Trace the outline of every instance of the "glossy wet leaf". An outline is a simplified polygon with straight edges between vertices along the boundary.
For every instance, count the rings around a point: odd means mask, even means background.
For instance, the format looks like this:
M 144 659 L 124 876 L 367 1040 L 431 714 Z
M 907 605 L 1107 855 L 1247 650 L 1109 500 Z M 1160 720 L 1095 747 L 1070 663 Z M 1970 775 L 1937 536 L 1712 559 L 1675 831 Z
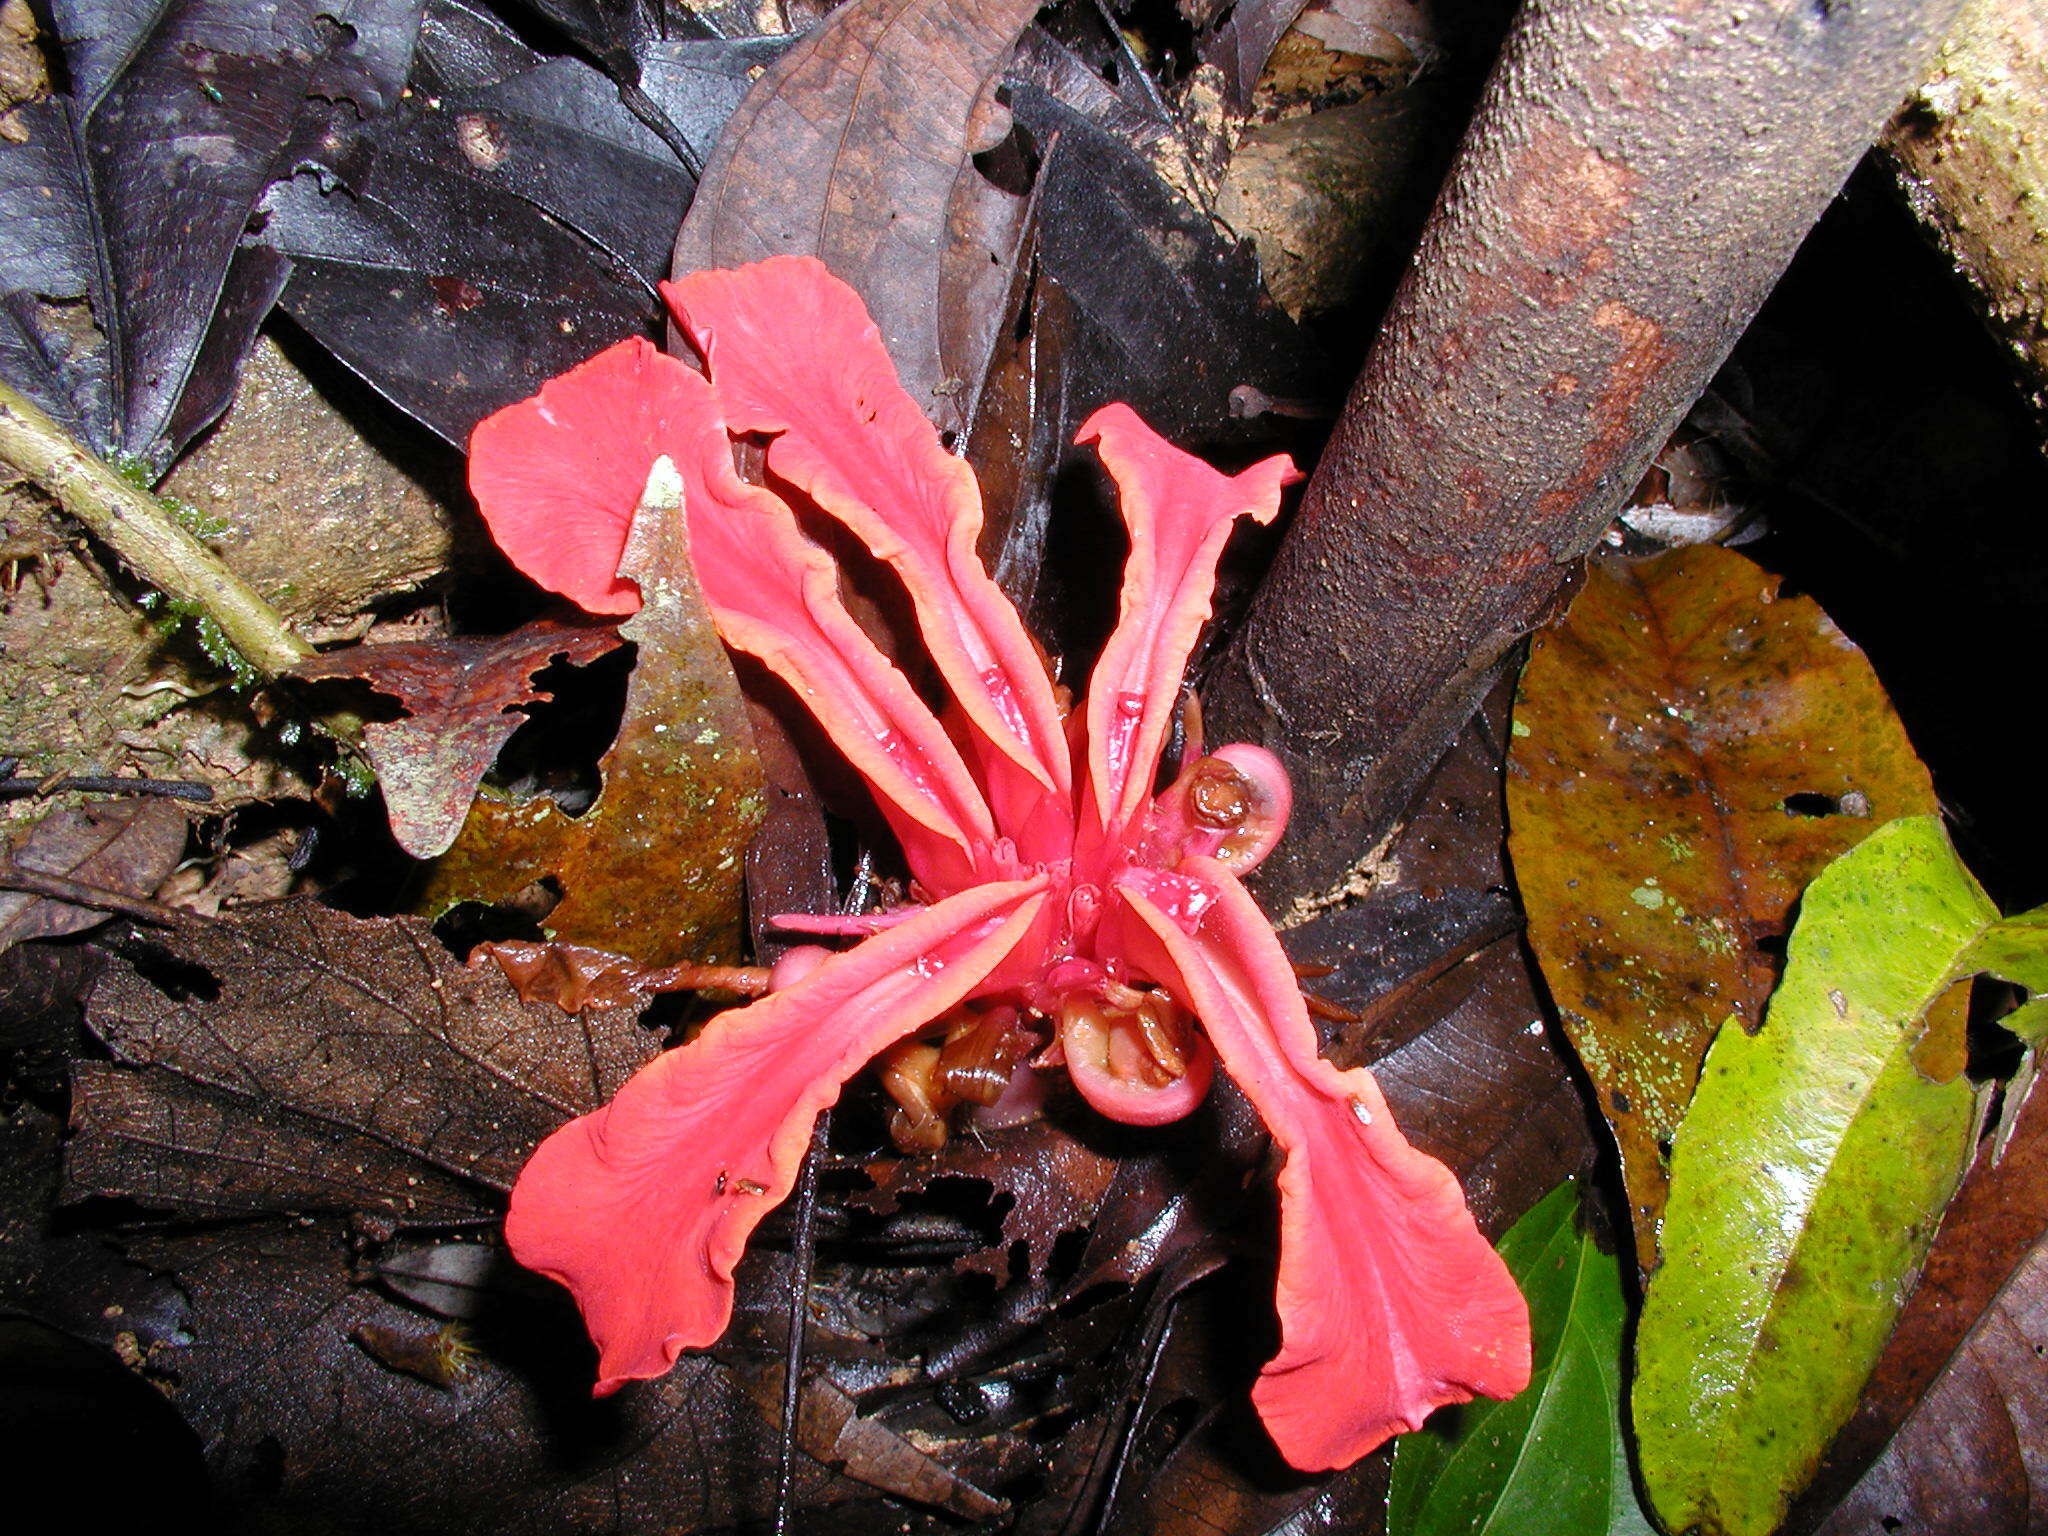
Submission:
M 463 900 L 502 901 L 541 879 L 555 882 L 562 898 L 545 919 L 549 937 L 622 953 L 648 964 L 732 957 L 739 945 L 744 850 L 764 815 L 761 775 L 744 706 L 723 646 L 715 634 L 690 565 L 679 506 L 642 508 L 620 569 L 639 583 L 643 606 L 618 631 L 638 648 L 618 736 L 597 766 L 603 783 L 594 806 L 574 817 L 545 796 L 521 803 L 489 794 L 477 800 L 459 837 L 433 868 L 420 904 L 431 913 Z
M 596 1106 L 655 1050 L 632 1009 L 572 1017 L 550 1004 L 522 1002 L 497 967 L 463 968 L 417 918 L 358 920 L 301 898 L 182 928 L 113 968 L 93 993 L 86 1022 L 116 1060 L 74 1063 L 67 1196 L 117 1195 L 188 1217 L 326 1210 L 376 1212 L 419 1220 L 473 1219 L 490 1214 L 534 1144 L 566 1119 Z
M 1186 146 L 1158 123 L 1137 113 L 1071 53 L 1030 33 L 1008 77 L 1008 99 L 1017 121 L 1045 157 L 1033 191 L 1036 270 L 1027 312 L 999 339 L 967 442 L 999 536 L 983 539 L 992 570 L 1040 634 L 1073 657 L 1100 641 L 1102 616 L 1114 609 L 1115 566 L 1092 557 L 1104 540 L 1118 541 L 1093 455 L 1072 441 L 1082 421 L 1103 403 L 1125 401 L 1170 439 L 1240 463 L 1303 447 L 1300 421 L 1272 413 L 1242 415 L 1232 395 L 1241 386 L 1266 397 L 1335 397 L 1340 387 L 1314 342 L 1266 297 L 1252 246 L 1230 238 L 1211 216 L 1163 177 L 1159 165 L 1182 160 Z
M 281 303 L 294 320 L 401 409 L 459 448 L 477 421 L 625 335 L 654 333 L 660 311 L 653 285 L 666 272 L 671 241 L 696 182 L 663 140 L 622 106 L 614 82 L 573 56 L 542 59 L 497 25 L 457 6 L 433 6 L 421 35 L 418 86 L 396 111 L 323 148 L 322 172 L 280 181 L 266 196 L 263 239 L 296 263 Z M 708 144 L 747 90 L 749 73 L 780 53 L 783 39 L 678 39 L 645 51 L 642 89 L 691 139 Z
M 1805 892 L 1782 983 L 1757 1034 L 1727 1026 L 1716 1038 L 1676 1145 L 1662 1268 L 1651 1278 L 1639 1329 L 1633 1406 L 1645 1486 L 1666 1526 L 1722 1536 L 1759 1536 L 1773 1529 L 1855 1404 L 1973 1151 L 1979 1091 L 1961 1074 L 1963 1015 L 1957 980 L 1978 969 L 1977 947 L 1988 931 L 2008 931 L 1931 816 L 1892 821 L 1827 868 Z
M 1650 1527 L 1636 1503 L 1620 1419 L 1627 1306 L 1619 1256 L 1601 1253 L 1591 1234 L 1578 1228 L 1578 1186 L 1568 1183 L 1553 1190 L 1497 1244 L 1530 1304 L 1535 1366 L 1530 1388 L 1509 1402 L 1478 1402 L 1439 1416 L 1423 1430 L 1400 1438 L 1394 1454 L 1387 1527 L 1390 1536 L 1477 1536 L 1480 1532 L 1519 1536 L 1650 1536 Z
M 38 146 L 54 155 L 60 124 L 68 113 L 91 217 L 66 219 L 65 236 L 89 241 L 87 249 L 46 252 L 61 285 L 20 294 L 9 306 L 25 335 L 58 339 L 67 360 L 55 370 L 71 408 L 59 416 L 95 447 L 165 458 L 226 406 L 243 356 L 285 277 L 276 253 L 241 243 L 263 189 L 335 117 L 372 117 L 391 103 L 404 83 L 420 18 L 418 0 L 357 0 L 321 6 L 302 0 L 254 7 L 232 0 L 195 0 L 149 8 L 74 0 L 51 6 L 54 39 L 64 53 L 77 95 L 36 122 Z M 56 325 L 47 309 L 35 314 L 37 298 L 90 299 L 91 313 Z M 53 183 L 68 211 L 81 177 L 68 170 Z M 94 326 L 105 340 L 98 348 L 80 345 Z M 94 409 L 103 390 L 112 407 L 103 420 Z
M 1807 881 L 1887 819 L 1935 809 L 1932 785 L 1864 656 L 1810 599 L 1780 597 L 1777 580 L 1738 554 L 1707 545 L 1638 565 L 1595 565 L 1565 620 L 1537 636 L 1516 707 L 1508 786 L 1511 852 L 1535 954 L 1618 1143 L 1642 1262 L 1653 1266 L 1668 1174 L 1665 1149 L 1683 1116 L 1708 1045 L 1728 1016 L 1754 1030 L 1775 980 L 1774 943 Z
M 23 105 L 9 115 L 19 137 L 0 153 L 0 373 L 82 440 L 101 445 L 114 441 L 112 379 L 103 336 L 93 326 L 87 301 L 97 284 L 91 191 L 71 102 L 58 96 Z
M 584 665 L 618 646 L 621 637 L 610 626 L 570 625 L 542 619 L 507 635 L 374 644 L 320 654 L 295 669 L 294 675 L 307 680 L 354 678 L 402 704 L 407 714 L 398 721 L 373 721 L 364 726 L 365 749 L 377 774 L 394 837 L 415 858 L 432 858 L 447 850 L 460 831 L 477 788 L 504 744 L 527 718 L 520 707 L 549 695 L 535 677 L 558 658 Z

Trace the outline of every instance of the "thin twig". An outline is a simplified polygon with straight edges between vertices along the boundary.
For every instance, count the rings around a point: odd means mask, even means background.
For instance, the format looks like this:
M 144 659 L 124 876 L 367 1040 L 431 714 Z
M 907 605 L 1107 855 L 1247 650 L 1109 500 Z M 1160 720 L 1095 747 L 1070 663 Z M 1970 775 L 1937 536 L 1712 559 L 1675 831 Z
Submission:
M 795 1194 L 794 1229 L 791 1241 L 790 1293 L 773 1528 L 774 1536 L 788 1536 L 793 1508 L 796 1444 L 807 1328 L 808 1298 L 814 1267 L 814 1233 L 820 1169 L 825 1156 L 831 1121 L 829 1105 L 816 1119 Z M 863 849 L 842 911 L 852 915 L 864 909 L 871 893 L 873 873 L 872 854 Z
M 196 915 L 186 910 L 6 862 L 0 862 L 0 889 L 11 890 L 90 909 L 119 913 L 155 924 L 174 926 L 194 921 Z
M 144 580 L 174 599 L 194 605 L 208 616 L 253 669 L 272 679 L 313 654 L 313 647 L 294 633 L 281 614 L 177 521 L 159 498 L 134 486 L 71 439 L 64 429 L 13 387 L 0 380 L 0 456 L 44 490 Z
M 793 1505 L 796 1443 L 807 1327 L 807 1300 L 813 1272 L 813 1241 L 819 1174 L 829 1129 L 830 1109 L 819 1113 L 802 1167 L 796 1192 L 795 1221 L 791 1244 L 790 1299 L 784 1375 L 773 1530 L 776 1536 L 788 1536 Z
M 52 780 L 16 776 L 0 778 L 0 800 L 69 792 L 155 796 L 207 803 L 213 799 L 213 789 L 206 784 L 190 781 L 127 777 L 83 776 L 65 777 Z

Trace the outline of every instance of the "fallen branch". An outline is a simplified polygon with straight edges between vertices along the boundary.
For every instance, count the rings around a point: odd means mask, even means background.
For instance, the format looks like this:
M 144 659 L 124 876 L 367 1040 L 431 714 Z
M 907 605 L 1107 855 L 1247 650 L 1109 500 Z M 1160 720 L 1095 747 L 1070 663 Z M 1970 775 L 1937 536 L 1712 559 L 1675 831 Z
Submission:
M 171 926 L 205 921 L 193 912 L 63 877 L 0 861 L 0 888 L 88 909 L 126 915 L 150 923 Z
M 1260 741 L 1280 754 L 1296 779 L 1296 824 L 1336 834 L 1285 841 L 1262 872 L 1268 896 L 1281 899 L 1328 889 L 1390 826 L 1491 684 L 1517 641 L 1537 623 L 1764 299 L 1805 234 L 1926 66 L 1958 0 L 1697 0 L 1532 0 L 1523 9 L 1414 260 L 1246 625 L 1217 665 L 1205 697 L 1218 739 Z
M 1882 142 L 1914 214 L 1965 281 L 1982 317 L 2012 359 L 2037 420 L 2048 430 L 2048 15 L 2037 5 L 1994 0 L 1968 0 L 1932 74 Z
M 225 639 L 254 672 L 266 680 L 274 679 L 314 653 L 277 611 L 179 522 L 159 498 L 133 485 L 78 444 L 42 410 L 5 382 L 0 380 L 0 457 L 53 497 L 61 507 L 105 545 L 142 581 L 211 619 Z

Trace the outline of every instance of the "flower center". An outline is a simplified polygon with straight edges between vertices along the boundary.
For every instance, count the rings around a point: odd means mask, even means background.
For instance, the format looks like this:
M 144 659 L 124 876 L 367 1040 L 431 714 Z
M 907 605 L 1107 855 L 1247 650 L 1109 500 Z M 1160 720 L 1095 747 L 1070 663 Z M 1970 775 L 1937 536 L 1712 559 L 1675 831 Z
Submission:
M 896 1102 L 889 1128 L 892 1140 L 905 1153 L 934 1152 L 946 1145 L 953 1111 L 964 1104 L 990 1108 L 998 1106 L 1013 1089 L 1026 1058 L 1043 1042 L 1014 1006 L 1000 1005 L 984 1010 L 965 1007 L 920 1033 L 889 1048 L 877 1059 L 882 1086 Z
M 1074 992 L 1061 1000 L 1056 1015 L 1060 1041 L 1070 1066 L 1095 1067 L 1119 1084 L 1143 1090 L 1161 1089 L 1186 1075 L 1193 1017 L 1163 994 L 1105 982 L 1100 995 Z

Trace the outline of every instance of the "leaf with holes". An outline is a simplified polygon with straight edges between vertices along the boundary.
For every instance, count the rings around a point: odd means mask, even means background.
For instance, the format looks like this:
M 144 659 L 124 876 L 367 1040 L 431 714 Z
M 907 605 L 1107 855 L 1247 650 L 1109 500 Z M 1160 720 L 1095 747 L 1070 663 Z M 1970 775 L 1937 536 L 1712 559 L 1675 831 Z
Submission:
M 761 776 L 748 719 L 724 648 L 712 628 L 692 569 L 679 505 L 645 505 L 639 513 L 620 570 L 638 583 L 642 606 L 618 631 L 638 648 L 618 735 L 598 765 L 603 784 L 595 804 L 578 817 L 545 798 L 522 802 L 489 793 L 475 803 L 458 838 L 431 872 L 421 908 L 436 913 L 461 900 L 501 901 L 537 880 L 554 881 L 563 897 L 546 918 L 550 938 L 619 952 L 650 965 L 729 957 L 738 949 L 744 851 L 764 812 Z
M 66 1196 L 117 1195 L 184 1215 L 242 1215 L 307 1210 L 367 1211 L 426 1221 L 489 1217 L 534 1144 L 565 1120 L 597 1105 L 655 1050 L 632 1009 L 572 1016 L 551 1005 L 523 1003 L 497 967 L 462 967 L 417 918 L 360 920 L 298 899 L 179 929 L 154 957 L 110 969 L 91 997 L 87 1021 L 116 1063 L 78 1062 L 73 1069 L 73 1137 L 66 1154 Z
M 1761 1536 L 1773 1529 L 1854 1407 L 1974 1150 L 1985 1095 L 1963 1074 L 1966 979 L 1992 961 L 2008 970 L 2037 970 L 2039 951 L 2015 955 L 2016 935 L 2042 936 L 2038 914 L 2003 921 L 1957 857 L 1936 817 L 1892 821 L 1828 867 L 1805 892 L 1784 976 L 1757 1034 L 1732 1022 L 1717 1035 L 1675 1145 L 1661 1267 L 1649 1283 L 1638 1333 L 1633 1405 L 1644 1483 L 1666 1526 L 1718 1536 Z
M 1631 1482 L 1620 1416 L 1627 1309 L 1618 1257 L 1601 1253 L 1591 1234 L 1578 1229 L 1579 1187 L 1568 1182 L 1550 1193 L 1503 1237 L 1498 1248 L 1530 1302 L 1535 1364 L 1530 1389 L 1509 1402 L 1478 1402 L 1460 1411 L 1450 1424 L 1406 1435 L 1397 1442 L 1389 1497 L 1388 1536 L 1458 1536 L 1497 1529 L 1527 1536 L 1652 1536 Z
M 165 460 L 225 408 L 245 354 L 289 269 L 275 252 L 242 242 L 263 189 L 339 120 L 372 117 L 389 106 L 403 87 L 420 21 L 418 0 L 288 0 L 255 7 L 237 0 L 191 0 L 179 5 L 68 4 L 52 7 L 53 37 L 74 95 L 51 99 L 29 118 L 31 156 L 0 155 L 0 185 L 26 173 L 57 193 L 17 234 L 37 243 L 27 264 L 21 241 L 0 236 L 1 306 L 13 326 L 0 326 L 0 357 L 29 365 L 23 382 L 93 447 Z
M 1668 1177 L 1667 1153 L 1714 1034 L 1730 1015 L 1754 1030 L 1774 981 L 1774 945 L 1802 888 L 1824 866 L 1889 818 L 1934 810 L 1933 788 L 1867 661 L 1810 599 L 1780 596 L 1777 580 L 1734 552 L 1701 546 L 1638 565 L 1595 566 L 1565 620 L 1537 637 L 1515 710 L 1508 790 L 1511 855 L 1543 974 L 1619 1144 L 1641 1262 L 1651 1268 Z
M 308 681 L 348 678 L 365 681 L 375 693 L 398 700 L 407 712 L 402 720 L 369 722 L 364 729 L 365 746 L 380 783 L 394 837 L 416 858 L 434 858 L 452 845 L 468 813 L 477 788 L 504 745 L 526 718 L 520 707 L 548 695 L 536 676 L 558 658 L 585 665 L 622 643 L 610 626 L 578 625 L 542 620 L 503 636 L 451 638 L 361 646 L 320 654 L 294 668 L 294 675 Z

